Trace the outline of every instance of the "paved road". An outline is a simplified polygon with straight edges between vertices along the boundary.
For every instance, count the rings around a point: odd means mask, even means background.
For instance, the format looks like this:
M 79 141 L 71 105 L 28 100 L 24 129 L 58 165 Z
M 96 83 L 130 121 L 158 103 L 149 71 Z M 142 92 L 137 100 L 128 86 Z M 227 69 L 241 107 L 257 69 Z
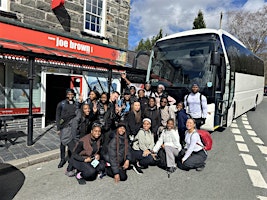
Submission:
M 111 178 L 107 177 L 101 180 L 99 179 L 93 182 L 87 182 L 87 185 L 80 186 L 75 179 L 64 176 L 64 169 L 57 169 L 58 160 L 37 164 L 21 170 L 15 170 L 6 177 L 7 182 L 11 183 L 8 189 L 10 194 L 15 194 L 15 200 L 28 199 L 44 199 L 48 200 L 57 199 L 97 199 L 101 200 L 108 199 L 133 200 L 153 199 L 151 200 L 174 199 L 208 199 L 251 200 L 256 199 L 267 200 L 267 154 L 265 138 L 266 136 L 267 124 L 263 120 L 267 112 L 267 103 L 266 98 L 255 113 L 250 112 L 238 118 L 230 127 L 221 132 L 216 131 L 212 135 L 214 142 L 212 151 L 209 152 L 206 168 L 201 173 L 194 170 L 187 172 L 178 170 L 168 178 L 166 172 L 156 167 L 151 167 L 144 171 L 144 175 L 137 175 L 132 170 L 128 172 L 129 178 L 126 182 L 122 182 L 115 184 Z

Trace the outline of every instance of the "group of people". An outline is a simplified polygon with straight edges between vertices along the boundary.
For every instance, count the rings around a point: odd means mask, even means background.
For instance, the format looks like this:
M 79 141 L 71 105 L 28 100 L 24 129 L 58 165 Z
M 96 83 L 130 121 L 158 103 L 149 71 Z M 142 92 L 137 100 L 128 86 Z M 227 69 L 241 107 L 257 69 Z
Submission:
M 151 91 L 151 85 L 147 81 L 144 88 L 137 91 L 136 87 L 130 83 L 126 76 L 122 74 L 122 78 L 128 84 L 120 98 L 119 92 L 115 91 L 109 94 L 104 92 L 101 94 L 95 90 L 91 90 L 86 101 L 81 97 L 76 102 L 73 89 L 66 89 L 66 99 L 58 103 L 56 111 L 56 120 L 57 130 L 60 137 L 60 162 L 57 168 L 61 168 L 67 163 L 68 165 L 65 174 L 70 177 L 75 176 L 80 184 L 84 184 L 88 181 L 107 175 L 113 178 L 115 182 L 123 181 L 127 180 L 127 170 L 132 169 L 138 174 L 144 173 L 142 171 L 150 166 L 159 166 L 165 169 L 170 173 L 174 172 L 178 168 L 185 170 L 195 169 L 200 172 L 205 166 L 205 161 L 207 157 L 207 153 L 203 149 L 203 144 L 200 137 L 196 132 L 205 121 L 207 114 L 207 100 L 205 96 L 199 93 L 199 88 L 197 84 L 193 84 L 191 94 L 184 96 L 184 102 L 180 102 L 176 103 L 175 99 L 167 94 L 163 85 L 159 84 L 155 92 Z M 186 113 L 185 105 L 188 108 Z

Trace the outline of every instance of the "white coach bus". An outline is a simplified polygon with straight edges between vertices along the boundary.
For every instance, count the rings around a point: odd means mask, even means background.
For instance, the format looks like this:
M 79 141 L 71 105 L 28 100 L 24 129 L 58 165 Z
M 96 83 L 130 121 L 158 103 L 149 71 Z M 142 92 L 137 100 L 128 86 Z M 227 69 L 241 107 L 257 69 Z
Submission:
M 223 30 L 207 29 L 196 29 L 167 36 L 158 40 L 152 50 L 150 57 L 146 80 L 151 82 L 153 88 L 159 84 L 163 84 L 169 95 L 173 96 L 177 101 L 183 101 L 184 96 L 189 93 L 192 84 L 197 83 L 200 87 L 200 92 L 207 97 L 209 113 L 205 123 L 201 128 L 212 131 L 219 127 L 228 126 L 231 124 L 233 119 L 250 110 L 255 110 L 257 106 L 263 99 L 264 77 L 264 62 L 246 48 L 240 41 L 230 34 Z

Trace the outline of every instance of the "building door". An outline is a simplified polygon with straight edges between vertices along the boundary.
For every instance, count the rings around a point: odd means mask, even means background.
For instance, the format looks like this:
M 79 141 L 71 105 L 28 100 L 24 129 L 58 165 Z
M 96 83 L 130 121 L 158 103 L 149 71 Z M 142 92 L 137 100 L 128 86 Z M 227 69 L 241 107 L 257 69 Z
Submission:
M 46 115 L 45 122 L 45 126 L 55 122 L 57 104 L 66 98 L 66 89 L 69 88 L 74 89 L 74 90 L 76 94 L 76 99 L 78 99 L 80 94 L 82 94 L 82 77 L 76 76 L 69 76 L 57 74 L 47 74 L 46 77 L 46 101 L 45 105 L 46 105 L 45 111 Z

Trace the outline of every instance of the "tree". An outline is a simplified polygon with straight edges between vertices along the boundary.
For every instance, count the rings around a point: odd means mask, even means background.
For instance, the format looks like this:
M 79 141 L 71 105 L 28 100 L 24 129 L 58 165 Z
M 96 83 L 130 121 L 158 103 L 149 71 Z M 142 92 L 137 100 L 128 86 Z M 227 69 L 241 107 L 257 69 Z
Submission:
M 154 35 L 151 39 L 147 38 L 144 42 L 144 39 L 141 39 L 138 45 L 135 49 L 135 51 L 139 51 L 143 50 L 144 51 L 150 51 L 154 45 L 157 40 L 163 37 L 162 29 L 161 28 L 159 32 L 155 37 Z
M 245 11 L 232 11 L 227 13 L 227 25 L 228 23 L 227 29 L 230 33 L 234 35 L 242 42 L 253 52 L 259 55 L 260 53 L 265 52 L 266 54 L 267 47 L 266 43 L 267 29 L 267 14 L 266 16 L 267 10 L 267 6 L 264 6 L 264 7 L 258 10 L 253 12 Z
M 200 10 L 199 9 L 198 15 L 194 20 L 193 24 L 193 28 L 191 29 L 197 29 L 206 28 L 206 25 L 204 20 L 202 11 Z

